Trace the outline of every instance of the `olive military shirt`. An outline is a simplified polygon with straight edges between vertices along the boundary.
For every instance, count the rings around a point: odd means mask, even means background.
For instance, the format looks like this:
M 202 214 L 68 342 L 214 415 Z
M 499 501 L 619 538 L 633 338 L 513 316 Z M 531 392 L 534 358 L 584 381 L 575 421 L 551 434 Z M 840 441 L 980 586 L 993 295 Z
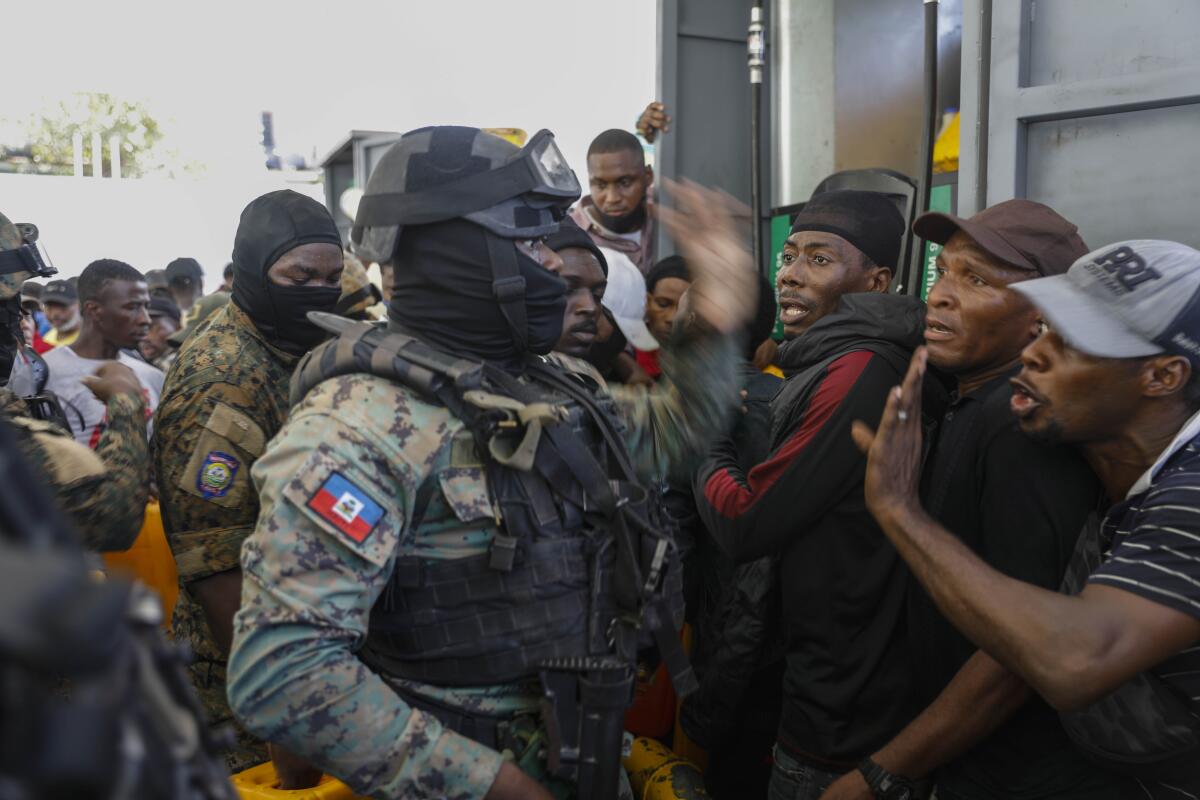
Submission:
M 213 725 L 232 720 L 225 697 L 225 660 L 213 639 L 202 610 L 188 588 L 191 583 L 238 567 L 242 542 L 253 530 L 259 511 L 258 497 L 250 478 L 250 469 L 286 418 L 289 379 L 298 358 L 271 346 L 241 309 L 229 302 L 199 325 L 180 350 L 167 375 L 155 420 L 154 462 L 158 479 L 164 529 L 178 568 L 180 593 L 171 623 L 175 639 L 189 642 L 196 657 L 191 673 Z M 266 759 L 264 750 L 239 730 L 239 754 L 226 760 L 233 771 Z

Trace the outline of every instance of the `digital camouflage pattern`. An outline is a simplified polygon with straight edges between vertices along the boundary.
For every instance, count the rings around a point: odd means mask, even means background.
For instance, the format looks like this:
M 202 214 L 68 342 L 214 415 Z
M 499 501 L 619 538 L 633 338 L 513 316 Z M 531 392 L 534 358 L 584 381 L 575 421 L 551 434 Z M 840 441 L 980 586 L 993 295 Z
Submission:
M 154 463 L 158 480 L 164 529 L 178 568 L 180 593 L 171 624 L 174 638 L 189 642 L 197 658 L 191 668 L 192 678 L 214 726 L 234 722 L 225 697 L 225 659 L 212 637 L 201 608 L 189 591 L 188 584 L 238 567 L 242 542 L 253 530 L 260 506 L 250 478 L 250 468 L 287 417 L 288 383 L 297 358 L 269 345 L 245 313 L 230 302 L 215 312 L 187 339 L 167 374 L 155 421 Z M 265 745 L 237 727 L 238 746 L 226 756 L 230 770 L 236 772 L 267 760 Z
M 141 527 L 150 484 L 145 401 L 141 395 L 120 394 L 107 401 L 107 423 L 94 451 L 76 442 L 70 433 L 53 424 L 29 417 L 24 401 L 7 389 L 0 389 L 0 414 L 13 423 L 23 455 L 45 475 L 61 505 L 78 529 L 88 549 L 101 552 L 126 550 L 133 544 Z
M 242 550 L 243 592 L 230 662 L 230 699 L 240 718 L 257 734 L 301 754 L 361 794 L 379 798 L 481 798 L 487 793 L 501 764 L 502 755 L 445 728 L 435 717 L 407 706 L 391 686 L 444 705 L 509 717 L 535 712 L 540 691 L 536 680 L 512 685 L 448 689 L 407 681 L 387 681 L 367 668 L 354 654 L 366 640 L 371 608 L 389 580 L 397 555 L 415 555 L 431 559 L 463 558 L 485 552 L 497 530 L 481 460 L 462 422 L 406 387 L 375 376 L 356 373 L 323 381 L 298 406 L 252 470 L 262 505 L 259 523 Z M 664 364 L 669 383 L 655 391 L 622 388 L 614 392 L 638 474 L 650 481 L 661 479 L 670 465 L 694 463 L 714 431 L 723 430 L 738 401 L 733 344 L 717 338 L 695 340 Z M 428 499 L 419 530 L 410 525 L 421 487 Z M 518 763 L 532 772 L 540 746 L 514 755 Z

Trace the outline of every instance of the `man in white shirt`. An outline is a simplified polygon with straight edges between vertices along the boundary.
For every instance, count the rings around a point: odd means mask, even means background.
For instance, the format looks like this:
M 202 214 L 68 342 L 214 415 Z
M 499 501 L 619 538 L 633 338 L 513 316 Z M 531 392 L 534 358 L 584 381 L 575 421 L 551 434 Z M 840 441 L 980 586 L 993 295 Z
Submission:
M 70 345 L 57 348 L 44 355 L 51 374 L 46 387 L 58 396 L 77 441 L 93 448 L 107 425 L 106 406 L 97 399 L 88 386 L 98 368 L 107 361 L 116 360 L 131 367 L 140 382 L 146 403 L 148 426 L 162 390 L 164 377 L 160 370 L 123 351 L 135 349 L 139 341 L 146 336 L 150 325 L 148 288 L 141 273 L 124 262 L 106 259 L 90 263 L 80 276 L 78 290 L 82 322 L 79 337 Z

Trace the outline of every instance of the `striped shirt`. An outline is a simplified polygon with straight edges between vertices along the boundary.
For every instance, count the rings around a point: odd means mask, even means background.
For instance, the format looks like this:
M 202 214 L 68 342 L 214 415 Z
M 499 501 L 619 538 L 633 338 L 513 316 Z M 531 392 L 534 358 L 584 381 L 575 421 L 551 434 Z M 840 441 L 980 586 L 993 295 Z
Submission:
M 1200 619 L 1200 436 L 1177 439 L 1147 476 L 1135 486 L 1132 495 L 1110 510 L 1103 523 L 1102 542 L 1110 542 L 1103 563 L 1089 578 L 1089 582 L 1125 590 Z M 1200 641 L 1156 666 L 1152 672 L 1200 706 Z

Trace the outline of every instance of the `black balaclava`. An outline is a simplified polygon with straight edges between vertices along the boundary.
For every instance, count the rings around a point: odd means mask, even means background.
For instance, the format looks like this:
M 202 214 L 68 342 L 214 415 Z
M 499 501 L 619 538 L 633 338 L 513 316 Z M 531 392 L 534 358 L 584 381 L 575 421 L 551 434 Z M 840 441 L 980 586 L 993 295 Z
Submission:
M 251 318 L 255 325 L 273 345 L 291 354 L 300 355 L 327 338 L 327 333 L 310 322 L 306 316 L 309 311 L 333 311 L 341 294 L 340 287 L 293 287 L 274 284 L 267 277 L 268 269 L 285 253 L 301 245 L 312 243 L 327 243 L 342 246 L 340 235 L 329 212 L 318 202 L 291 190 L 279 190 L 264 195 L 251 202 L 242 213 L 233 248 L 234 281 L 232 301 Z
M 453 353 L 492 362 L 511 369 L 519 366 L 525 354 L 521 352 L 493 291 L 494 276 L 489 256 L 488 238 L 495 235 L 462 218 L 432 224 L 405 227 L 399 238 L 395 260 L 393 293 L 389 306 L 389 318 L 432 344 Z M 518 251 L 517 262 L 525 284 L 528 351 L 535 354 L 549 353 L 560 338 L 566 303 L 566 282 Z

